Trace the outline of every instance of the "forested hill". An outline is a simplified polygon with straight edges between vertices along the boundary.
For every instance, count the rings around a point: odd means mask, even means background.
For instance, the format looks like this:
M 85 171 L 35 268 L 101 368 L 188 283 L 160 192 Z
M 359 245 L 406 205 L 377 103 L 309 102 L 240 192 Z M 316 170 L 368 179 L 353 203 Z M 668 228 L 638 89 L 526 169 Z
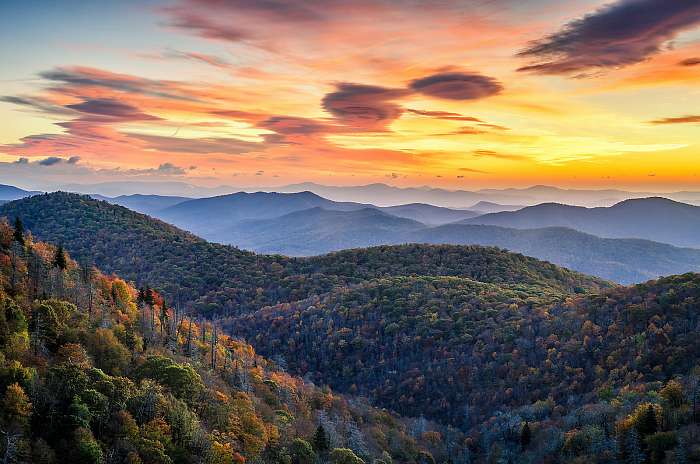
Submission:
M 449 456 L 456 456 L 464 463 L 471 453 L 466 436 L 457 430 L 415 419 L 407 419 L 369 405 L 366 401 L 337 395 L 327 388 L 321 389 L 277 369 L 274 363 L 256 354 L 252 347 L 223 333 L 217 323 L 189 318 L 151 289 L 138 290 L 116 276 L 107 276 L 90 267 L 82 267 L 60 249 L 34 239 L 0 220 L 0 462 L 16 464 L 234 464 L 327 463 L 338 464 L 443 462 Z
M 261 256 L 206 242 L 146 216 L 77 195 L 57 193 L 12 202 L 0 214 L 22 220 L 35 234 L 76 250 L 82 257 L 78 262 L 0 219 L 0 393 L 2 397 L 0 454 L 6 462 L 150 463 L 421 464 L 523 463 L 679 464 L 700 462 L 700 274 L 674 276 L 632 287 L 618 287 L 530 258 L 493 248 L 409 245 L 350 250 L 310 259 Z M 114 275 L 106 276 L 91 268 L 89 259 L 110 272 L 123 269 L 129 278 L 173 293 L 164 297 L 153 289 L 138 290 Z M 353 396 L 343 397 L 299 379 L 295 373 Z M 408 419 L 368 405 L 362 398 L 418 418 Z M 229 318 L 207 321 L 201 316 L 231 307 Z M 226 335 L 245 336 L 253 347 Z
M 398 277 L 378 279 L 349 290 L 341 289 L 314 300 L 275 306 L 227 321 L 229 329 L 246 336 L 261 352 L 280 356 L 292 372 L 327 383 L 340 390 L 374 397 L 379 404 L 407 414 L 420 414 L 470 430 L 493 434 L 510 433 L 511 447 L 518 448 L 518 434 L 512 430 L 524 420 L 538 421 L 538 429 L 564 428 L 570 430 L 559 446 L 568 447 L 568 457 L 585 456 L 596 458 L 596 449 L 607 448 L 608 458 L 589 462 L 686 462 L 664 461 L 665 451 L 677 445 L 680 434 L 669 431 L 644 443 L 650 434 L 686 426 L 692 419 L 675 408 L 685 404 L 700 420 L 700 391 L 696 374 L 700 357 L 700 274 L 685 274 L 626 288 L 615 288 L 598 295 L 573 297 L 563 302 L 526 285 L 496 285 L 446 277 Z M 635 411 L 638 420 L 645 407 L 655 411 L 653 430 L 637 430 L 642 436 L 628 437 L 623 433 L 630 425 L 618 416 Z M 636 446 L 656 455 L 647 461 L 615 460 Z M 659 389 L 671 379 L 677 379 L 675 401 L 659 395 Z M 687 385 L 692 405 L 685 403 L 682 383 Z M 621 442 L 610 441 L 617 432 Z
M 40 239 L 62 245 L 79 260 L 91 260 L 104 272 L 117 274 L 140 285 L 147 284 L 162 291 L 171 299 L 183 304 L 190 304 L 200 313 L 242 313 L 273 304 L 300 300 L 316 294 L 322 294 L 334 288 L 376 277 L 391 275 L 443 275 L 467 277 L 486 282 L 526 282 L 554 288 L 566 293 L 595 290 L 611 285 L 604 281 L 566 270 L 545 262 L 493 248 L 450 246 L 410 245 L 353 250 L 310 258 L 288 258 L 280 256 L 256 255 L 233 247 L 210 243 L 158 220 L 122 207 L 76 194 L 57 192 L 19 200 L 0 206 L 0 215 L 12 219 L 19 217 L 28 229 Z

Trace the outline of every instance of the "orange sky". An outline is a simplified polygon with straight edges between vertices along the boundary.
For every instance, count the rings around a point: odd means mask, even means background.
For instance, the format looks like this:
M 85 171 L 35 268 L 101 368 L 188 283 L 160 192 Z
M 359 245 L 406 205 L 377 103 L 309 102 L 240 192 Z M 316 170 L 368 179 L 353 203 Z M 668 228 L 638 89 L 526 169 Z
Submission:
M 174 2 L 117 2 L 98 8 L 69 0 L 60 11 L 51 6 L 12 2 L 0 22 L 2 55 L 7 64 L 0 72 L 0 182 L 30 187 L 118 180 L 181 180 L 200 185 L 270 186 L 305 181 L 342 185 L 384 182 L 396 185 L 431 185 L 462 189 L 541 184 L 589 187 L 619 187 L 658 190 L 700 188 L 700 3 L 691 1 L 665 2 L 661 0 L 576 1 L 444 0 L 438 2 L 382 1 L 181 0 Z

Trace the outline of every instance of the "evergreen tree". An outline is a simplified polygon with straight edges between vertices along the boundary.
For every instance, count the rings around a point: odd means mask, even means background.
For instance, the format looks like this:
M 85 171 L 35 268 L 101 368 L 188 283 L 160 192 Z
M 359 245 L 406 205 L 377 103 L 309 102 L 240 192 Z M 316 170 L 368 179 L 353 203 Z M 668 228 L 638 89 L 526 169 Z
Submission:
M 66 257 L 65 252 L 62 245 L 59 245 L 56 251 L 53 262 L 54 267 L 58 268 L 62 271 L 67 268 L 67 261 Z
M 637 425 L 637 429 L 639 434 L 643 437 L 657 432 L 658 426 L 657 422 L 656 413 L 653 406 L 649 404 L 643 413 Z
M 13 236 L 14 240 L 18 242 L 20 245 L 24 246 L 25 244 L 24 231 L 24 227 L 22 222 L 20 218 L 16 216 L 14 226 L 14 232 Z
M 530 424 L 526 421 L 523 426 L 521 430 L 520 439 L 521 449 L 524 451 L 529 445 L 531 441 L 531 431 L 529 425 Z
M 325 454 L 329 449 L 329 440 L 325 430 L 323 426 L 319 424 L 313 437 L 312 442 L 314 450 L 320 455 Z

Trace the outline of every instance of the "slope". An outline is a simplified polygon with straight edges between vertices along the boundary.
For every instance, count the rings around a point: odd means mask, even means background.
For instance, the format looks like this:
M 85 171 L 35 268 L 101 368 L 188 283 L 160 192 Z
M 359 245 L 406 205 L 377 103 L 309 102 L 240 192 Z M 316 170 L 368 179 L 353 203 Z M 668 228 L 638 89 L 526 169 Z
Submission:
M 450 224 L 426 230 L 420 230 L 403 237 L 405 241 L 424 243 L 476 244 L 486 246 L 496 246 L 542 259 L 567 268 L 624 284 L 637 283 L 667 275 L 700 271 L 700 250 L 676 247 L 661 243 L 638 239 L 606 239 L 574 230 L 561 227 L 550 227 L 538 229 L 517 229 L 494 226 Z
M 557 226 L 570 228 L 608 238 L 639 238 L 661 242 L 683 247 L 700 247 L 700 236 L 697 232 L 700 228 L 700 207 L 677 202 L 663 198 L 644 198 L 624 201 L 607 208 L 586 208 L 550 203 L 529 207 L 513 212 L 493 213 L 462 221 L 465 224 L 482 224 L 525 229 Z
M 210 243 L 163 222 L 121 207 L 80 195 L 57 192 L 14 201 L 0 207 L 0 216 L 20 217 L 28 229 L 39 238 L 55 243 L 60 243 L 78 259 L 90 259 L 105 272 L 118 274 L 141 285 L 148 284 L 203 313 L 232 313 L 245 312 L 278 302 L 293 301 L 329 291 L 335 286 L 357 281 L 358 269 L 342 261 L 348 257 L 338 254 L 315 258 L 293 259 L 280 256 L 257 255 L 228 246 Z M 402 276 L 419 266 L 422 274 L 441 275 L 488 276 L 493 279 L 516 279 L 541 280 L 566 292 L 582 289 L 596 289 L 609 284 L 597 279 L 556 267 L 551 264 L 489 248 L 423 245 L 351 251 L 368 270 L 364 279 L 386 274 L 388 268 Z M 508 272 L 506 276 L 496 275 L 478 266 L 499 265 Z M 395 265 L 398 261 L 415 264 L 403 268 Z
M 667 278 L 634 287 L 610 289 L 599 295 L 586 295 L 573 299 L 541 287 L 522 284 L 489 284 L 456 277 L 391 277 L 376 279 L 351 289 L 339 289 L 319 298 L 267 308 L 226 322 L 229 329 L 245 336 L 262 353 L 282 355 L 293 372 L 328 384 L 342 391 L 356 392 L 376 399 L 379 404 L 409 415 L 421 414 L 468 430 L 489 419 L 495 412 L 521 408 L 545 399 L 570 409 L 595 400 L 600 388 L 619 389 L 638 382 L 664 381 L 676 375 L 687 375 L 695 365 L 700 352 L 700 340 L 693 334 L 700 321 L 696 305 L 700 298 L 700 274 L 689 274 Z

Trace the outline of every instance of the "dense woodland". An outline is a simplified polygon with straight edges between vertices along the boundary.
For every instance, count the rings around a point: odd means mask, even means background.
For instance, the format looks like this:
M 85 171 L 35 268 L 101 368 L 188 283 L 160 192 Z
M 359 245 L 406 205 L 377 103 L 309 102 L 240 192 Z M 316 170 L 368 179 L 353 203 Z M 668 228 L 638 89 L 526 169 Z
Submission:
M 137 289 L 115 276 L 107 276 L 92 267 L 81 267 L 61 249 L 32 239 L 6 222 L 0 222 L 0 402 L 0 458 L 5 463 L 244 463 L 313 463 L 318 460 L 340 464 L 370 462 L 432 462 L 433 456 L 468 456 L 467 438 L 457 430 L 415 420 L 405 420 L 357 399 L 349 399 L 285 374 L 243 342 L 227 337 L 216 323 L 187 317 L 152 288 Z
M 309 259 L 261 256 L 206 242 L 146 216 L 80 196 L 57 193 L 5 204 L 4 214 L 25 224 L 0 224 L 3 288 L 0 315 L 2 450 L 9 462 L 101 462 L 478 463 L 700 463 L 700 340 L 700 275 L 672 276 L 633 287 L 619 287 L 530 258 L 492 248 L 412 245 L 351 250 Z M 36 241 L 31 234 L 54 243 L 59 248 Z M 62 247 L 79 257 L 74 262 Z

